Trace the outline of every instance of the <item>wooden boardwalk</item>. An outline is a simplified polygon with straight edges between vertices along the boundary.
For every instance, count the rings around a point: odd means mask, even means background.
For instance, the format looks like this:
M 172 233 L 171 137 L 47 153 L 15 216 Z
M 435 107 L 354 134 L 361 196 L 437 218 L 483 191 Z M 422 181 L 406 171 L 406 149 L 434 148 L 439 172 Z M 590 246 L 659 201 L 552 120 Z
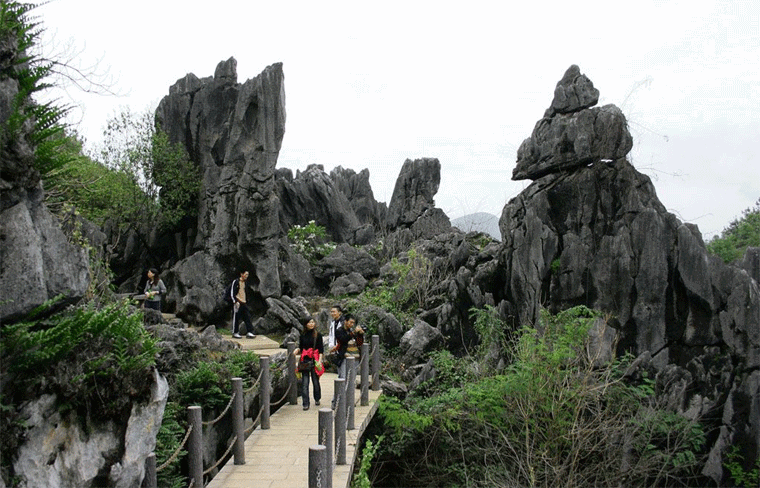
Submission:
M 318 409 L 330 409 L 337 374 L 325 373 L 320 381 L 322 392 L 321 406 L 315 406 L 312 395 L 310 411 L 302 410 L 300 393 L 297 406 L 287 403 L 270 416 L 270 429 L 263 430 L 258 426 L 245 441 L 245 465 L 235 465 L 232 457 L 208 484 L 206 488 L 287 488 L 308 486 L 308 469 L 309 447 L 318 444 Z M 346 464 L 333 467 L 333 487 L 349 488 L 354 465 L 358 455 L 356 447 L 365 429 L 375 412 L 381 391 L 369 391 L 369 405 L 360 406 L 361 393 L 358 388 L 355 393 L 355 429 L 346 431 Z M 261 355 L 267 355 L 282 351 L 277 344 L 263 336 L 258 336 L 254 339 L 237 339 L 243 349 L 254 350 Z

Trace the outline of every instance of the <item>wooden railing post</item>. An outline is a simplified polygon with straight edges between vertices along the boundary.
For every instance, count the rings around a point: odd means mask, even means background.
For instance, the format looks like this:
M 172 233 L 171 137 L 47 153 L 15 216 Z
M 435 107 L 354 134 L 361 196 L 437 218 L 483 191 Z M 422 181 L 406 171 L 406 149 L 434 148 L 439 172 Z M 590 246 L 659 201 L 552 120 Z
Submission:
M 288 383 L 289 387 L 288 396 L 290 405 L 297 405 L 297 389 L 296 366 L 296 359 L 293 353 L 294 353 L 296 346 L 294 342 L 288 342 L 287 345 L 288 357 L 287 361 L 288 371 Z
M 318 412 L 318 439 L 320 444 L 326 447 L 326 469 L 324 488 L 332 488 L 332 478 L 334 458 L 333 457 L 333 411 L 328 408 L 321 408 Z
M 270 429 L 271 395 L 271 384 L 270 377 L 269 356 L 260 356 L 260 369 L 261 373 L 260 378 L 260 385 L 259 394 L 261 410 L 260 425 L 262 430 Z
M 147 457 L 145 463 L 145 476 L 141 485 L 141 488 L 157 488 L 157 478 L 156 457 L 155 452 L 151 452 Z
M 335 463 L 338 465 L 346 465 L 346 395 L 345 393 L 346 379 L 334 379 L 334 390 L 337 394 L 335 416 L 335 449 L 336 459 Z
M 363 343 L 361 347 L 361 358 L 360 362 L 361 376 L 361 406 L 365 406 L 369 405 L 369 343 Z
M 203 487 L 203 461 L 202 412 L 200 406 L 188 406 L 188 424 L 192 429 L 188 441 L 188 465 L 190 482 L 193 482 L 195 487 Z
M 346 357 L 346 376 L 347 380 L 346 385 L 346 405 L 347 411 L 346 430 L 355 430 L 355 392 L 356 376 L 355 357 Z
M 380 388 L 380 359 L 379 336 L 374 334 L 371 339 L 372 343 L 372 390 L 377 392 Z
M 326 458 L 326 447 L 322 445 L 313 445 L 309 447 L 308 468 L 308 488 L 321 488 L 325 486 L 326 474 L 326 466 L 329 462 Z
M 234 458 L 234 465 L 244 465 L 245 461 L 244 436 L 245 436 L 244 417 L 244 411 L 243 382 L 242 378 L 237 377 L 231 379 L 234 398 L 232 408 L 232 414 L 233 434 L 235 437 L 235 444 L 233 448 Z

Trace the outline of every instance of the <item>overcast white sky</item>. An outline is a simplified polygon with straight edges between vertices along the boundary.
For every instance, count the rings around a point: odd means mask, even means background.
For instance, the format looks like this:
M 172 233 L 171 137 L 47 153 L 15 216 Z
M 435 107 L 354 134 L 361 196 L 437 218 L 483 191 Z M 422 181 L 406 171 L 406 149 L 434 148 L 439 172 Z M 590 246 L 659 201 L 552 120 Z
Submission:
M 571 64 L 577 64 L 601 92 L 600 105 L 613 102 L 626 114 L 635 143 L 629 158 L 638 169 L 653 179 L 659 198 L 680 220 L 697 224 L 707 240 L 760 199 L 760 4 L 757 0 L 613 2 L 609 1 L 535 2 L 478 1 L 462 2 L 422 1 L 345 2 L 235 1 L 192 2 L 168 0 L 113 2 L 98 0 L 53 0 L 35 10 L 46 29 L 46 37 L 83 51 L 77 60 L 83 68 L 99 60 L 99 69 L 113 74 L 113 89 L 124 96 L 86 95 L 71 88 L 67 93 L 79 107 L 72 117 L 89 142 L 97 142 L 107 118 L 126 105 L 134 111 L 154 109 L 173 83 L 188 73 L 210 77 L 220 61 L 236 57 L 239 83 L 256 76 L 270 63 L 284 62 L 287 115 L 286 130 L 278 165 L 296 170 L 317 162 L 329 171 L 338 165 L 358 171 L 368 167 L 376 200 L 389 202 L 402 163 L 408 158 L 438 157 L 442 164 L 442 179 L 436 202 L 452 219 L 471 212 L 487 212 L 500 216 L 503 205 L 531 182 L 511 182 L 517 149 L 551 102 L 556 83 Z

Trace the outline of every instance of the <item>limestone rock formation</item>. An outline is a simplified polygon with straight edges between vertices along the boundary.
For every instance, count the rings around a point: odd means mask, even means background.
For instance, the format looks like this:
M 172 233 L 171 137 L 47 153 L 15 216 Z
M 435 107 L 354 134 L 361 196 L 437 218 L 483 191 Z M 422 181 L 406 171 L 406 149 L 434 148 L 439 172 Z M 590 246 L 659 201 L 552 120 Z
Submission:
M 255 291 L 263 298 L 279 295 L 281 286 L 277 269 L 277 240 L 279 236 L 278 215 L 279 202 L 275 188 L 275 167 L 284 134 L 285 122 L 285 104 L 284 77 L 281 63 L 270 65 L 260 75 L 241 84 L 237 82 L 236 61 L 232 58 L 218 65 L 213 78 L 201 79 L 189 74 L 171 87 L 169 95 L 162 99 L 156 112 L 157 125 L 169 135 L 171 143 L 183 143 L 192 160 L 198 164 L 203 176 L 197 230 L 192 248 L 207 253 L 222 269 L 218 274 L 231 274 L 236 266 L 249 266 Z
M 428 353 L 444 344 L 444 338 L 440 331 L 436 328 L 417 318 L 413 327 L 402 336 L 400 343 L 400 350 L 403 355 L 402 363 L 408 365 L 416 364 Z
M 625 157 L 632 147 L 632 138 L 627 128 L 625 117 L 617 107 L 610 105 L 589 109 L 598 102 L 599 93 L 585 75 L 581 75 L 577 66 L 573 65 L 567 71 L 556 87 L 554 100 L 542 119 L 538 121 L 531 136 L 522 143 L 518 150 L 517 164 L 513 171 L 513 180 L 530 179 L 534 180 L 551 173 L 604 161 L 611 162 Z
M 348 275 L 354 272 L 358 273 L 366 279 L 377 277 L 380 272 L 380 266 L 376 259 L 363 249 L 353 247 L 347 244 L 341 244 L 328 256 L 322 259 L 312 268 L 312 272 L 316 280 L 326 285 L 333 279 L 343 275 Z
M 336 186 L 347 198 L 361 226 L 354 234 L 353 242 L 358 245 L 369 244 L 375 239 L 375 229 L 381 229 L 387 213 L 386 203 L 376 202 L 369 180 L 370 174 L 368 169 L 364 169 L 358 173 L 338 166 L 330 172 L 330 176 Z
M 435 158 L 422 158 L 414 161 L 407 159 L 404 163 L 396 182 L 389 206 L 386 221 L 389 228 L 396 228 L 404 226 L 409 227 L 428 211 L 435 209 L 434 197 L 439 188 L 441 166 L 439 160 Z
M 304 225 L 312 220 L 325 228 L 330 240 L 339 243 L 354 243 L 354 235 L 361 225 L 349 201 L 348 196 L 339 189 L 331 177 L 325 173 L 322 165 L 311 165 L 303 172 L 297 172 L 296 177 L 292 178 L 292 172 L 288 169 L 277 170 L 276 184 L 280 202 L 279 217 L 280 226 L 284 235 L 294 225 Z
M 34 167 L 34 147 L 29 144 L 32 128 L 30 123 L 22 125 L 19 134 L 5 134 L 14 103 L 18 93 L 18 81 L 7 77 L 4 65 L 0 82 L 0 124 L 2 128 L 4 145 L 0 154 L 0 264 L 0 324 L 22 317 L 38 306 L 60 294 L 64 295 L 67 301 L 74 302 L 83 297 L 89 285 L 89 261 L 85 250 L 69 242 L 61 229 L 60 224 L 43 203 L 44 195 L 39 173 Z M 1 64 L 6 62 L 16 54 L 9 52 L 4 54 Z M 6 48 L 12 48 L 14 44 L 7 44 Z
M 84 426 L 73 412 L 62 414 L 58 409 L 55 396 L 46 395 L 26 405 L 24 412 L 28 427 L 25 439 L 13 463 L 16 475 L 25 480 L 25 486 L 50 488 L 112 486 L 125 488 L 139 486 L 145 474 L 145 459 L 155 448 L 155 437 L 160 427 L 168 394 L 168 384 L 164 378 L 155 372 L 150 399 L 147 403 L 133 406 L 125 426 L 112 421 L 101 424 L 91 422 Z M 113 462 L 113 456 L 117 456 L 117 462 Z
M 519 150 L 513 179 L 531 178 L 534 182 L 504 207 L 499 224 L 503 240 L 498 264 L 506 279 L 500 293 L 520 323 L 534 323 L 540 307 L 558 310 L 581 304 L 609 313 L 612 318 L 608 323 L 622 335 L 617 350 L 650 355 L 650 366 L 660 375 L 676 375 L 686 383 L 674 403 L 680 412 L 711 418 L 721 418 L 719 439 L 712 445 L 711 459 L 702 473 L 721 483 L 723 475 L 720 459 L 727 446 L 741 442 L 751 460 L 760 452 L 760 385 L 757 373 L 760 362 L 760 291 L 757 283 L 744 269 L 752 270 L 752 258 L 746 258 L 745 269 L 726 265 L 708 253 L 696 226 L 682 223 L 660 203 L 650 179 L 637 171 L 624 157 L 632 145 L 623 115 L 616 107 L 588 108 L 598 96 L 589 81 L 573 66 L 559 84 L 551 107 Z M 738 410 L 747 413 L 741 420 L 735 415 Z

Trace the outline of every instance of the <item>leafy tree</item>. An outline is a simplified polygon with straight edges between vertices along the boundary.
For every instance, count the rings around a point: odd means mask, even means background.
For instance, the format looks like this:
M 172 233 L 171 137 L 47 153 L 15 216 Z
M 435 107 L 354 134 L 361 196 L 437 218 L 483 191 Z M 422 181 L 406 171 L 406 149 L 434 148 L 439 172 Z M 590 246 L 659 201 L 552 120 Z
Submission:
M 748 247 L 756 247 L 760 246 L 760 198 L 756 203 L 754 207 L 748 208 L 743 211 L 742 217 L 731 222 L 722 232 L 720 236 L 712 239 L 707 245 L 708 250 L 722 258 L 724 262 L 730 263 L 742 257 Z
M 134 113 L 128 108 L 124 108 L 110 119 L 104 131 L 104 139 L 93 157 L 107 167 L 128 176 L 132 181 L 131 194 L 127 195 L 123 203 L 122 211 L 135 229 L 137 223 L 158 223 L 159 227 L 169 230 L 176 226 L 183 217 L 197 215 L 197 200 L 200 187 L 200 173 L 198 167 L 191 161 L 184 147 L 170 143 L 166 134 L 157 130 L 151 112 Z
M 59 214 L 68 205 L 75 207 L 85 218 L 102 227 L 108 220 L 125 221 L 135 217 L 127 209 L 126 203 L 135 196 L 141 195 L 141 189 L 137 187 L 129 174 L 106 167 L 83 153 L 82 144 L 76 133 L 71 133 L 62 138 L 61 150 L 67 152 L 67 163 L 44 175 L 44 183 L 46 203 L 51 210 Z M 141 206 L 149 203 L 145 201 Z

